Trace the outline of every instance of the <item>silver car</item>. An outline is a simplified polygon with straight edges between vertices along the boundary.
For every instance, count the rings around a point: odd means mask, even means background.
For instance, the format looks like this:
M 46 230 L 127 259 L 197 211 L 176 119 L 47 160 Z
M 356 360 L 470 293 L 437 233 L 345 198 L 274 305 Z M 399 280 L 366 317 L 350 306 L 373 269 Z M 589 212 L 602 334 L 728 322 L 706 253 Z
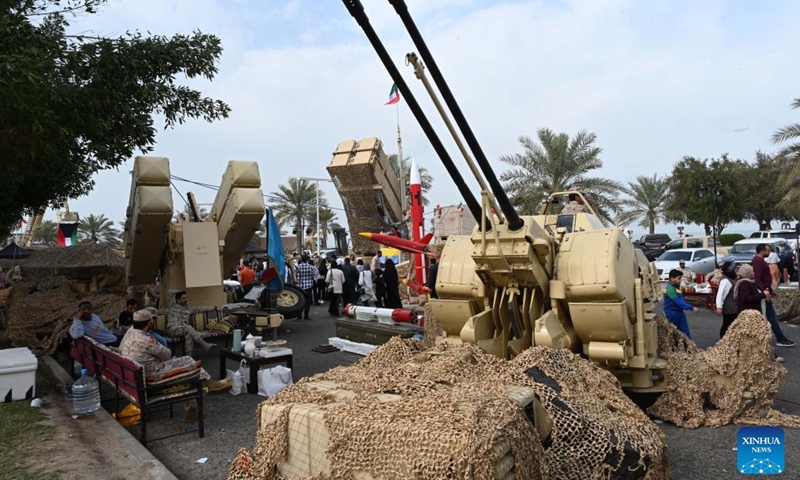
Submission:
M 714 252 L 707 248 L 682 248 L 667 251 L 654 261 L 658 274 L 660 280 L 668 280 L 669 271 L 678 268 L 680 261 L 684 261 L 687 267 L 697 274 L 706 274 L 710 273 L 715 269 L 717 264 L 722 260 L 722 256 L 718 255 L 715 262 Z

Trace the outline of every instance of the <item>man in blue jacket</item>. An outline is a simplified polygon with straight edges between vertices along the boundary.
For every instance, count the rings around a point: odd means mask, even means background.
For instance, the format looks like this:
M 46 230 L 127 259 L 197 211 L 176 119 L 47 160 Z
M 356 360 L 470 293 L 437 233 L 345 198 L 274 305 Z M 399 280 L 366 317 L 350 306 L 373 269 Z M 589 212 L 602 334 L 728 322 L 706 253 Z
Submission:
M 676 326 L 681 332 L 691 339 L 688 323 L 684 310 L 689 310 L 698 313 L 699 309 L 689 304 L 685 301 L 680 288 L 681 280 L 683 276 L 683 272 L 674 268 L 669 274 L 669 280 L 664 297 L 664 312 L 669 322 Z

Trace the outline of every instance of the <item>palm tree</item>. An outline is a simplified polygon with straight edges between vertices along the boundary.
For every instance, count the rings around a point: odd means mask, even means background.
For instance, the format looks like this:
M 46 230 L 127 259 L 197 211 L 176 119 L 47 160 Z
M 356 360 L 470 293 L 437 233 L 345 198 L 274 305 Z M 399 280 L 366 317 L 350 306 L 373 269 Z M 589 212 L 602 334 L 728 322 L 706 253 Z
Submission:
M 34 241 L 38 241 L 47 246 L 52 246 L 56 245 L 57 241 L 57 236 L 58 226 L 56 222 L 51 220 L 47 220 L 42 223 Z
M 261 243 L 261 240 L 265 234 L 266 230 L 264 222 L 263 221 L 258 224 L 256 231 L 251 238 L 249 244 L 255 246 L 260 247 Z
M 180 216 L 184 216 L 183 217 L 188 220 L 190 218 L 189 213 L 189 205 L 184 203 L 183 209 L 179 211 L 176 211 L 172 219 L 177 222 Z M 202 220 L 206 219 L 209 215 L 209 211 L 206 207 L 198 206 L 198 213 L 201 219 Z
M 321 207 L 319 211 L 320 231 L 320 240 L 321 248 L 326 249 L 328 248 L 327 243 L 328 237 L 333 228 L 339 228 L 339 224 L 336 222 L 337 216 L 333 210 L 327 207 Z
M 114 222 L 103 215 L 97 215 L 91 214 L 87 217 L 80 219 L 78 232 L 81 240 L 88 240 L 94 243 L 106 243 L 115 244 L 119 242 L 119 232 L 114 226 Z
M 622 190 L 631 198 L 622 199 L 619 204 L 623 210 L 615 221 L 620 225 L 626 225 L 639 221 L 638 225 L 649 229 L 649 234 L 655 234 L 655 224 L 665 219 L 665 208 L 669 194 L 669 188 L 667 178 L 655 174 L 651 177 L 645 176 L 638 176 L 635 182 L 628 182 L 629 187 Z
M 779 178 L 779 187 L 783 189 L 787 192 L 780 202 L 778 206 L 796 215 L 800 215 L 800 162 L 795 160 L 800 160 L 800 141 L 783 148 L 780 155 L 794 160 L 791 165 Z M 800 123 L 794 123 L 781 128 L 772 137 L 773 143 L 777 144 L 787 141 L 800 139 Z M 800 108 L 800 98 L 795 98 L 790 106 L 794 109 Z
M 535 143 L 530 137 L 520 136 L 519 141 L 523 148 L 523 153 L 502 156 L 500 160 L 515 167 L 499 176 L 513 203 L 525 214 L 534 214 L 541 200 L 554 192 L 570 190 L 579 190 L 584 194 L 600 217 L 608 220 L 612 219 L 610 214 L 618 212 L 616 197 L 623 187 L 620 183 L 606 178 L 589 176 L 589 173 L 602 167 L 603 163 L 599 157 L 603 149 L 595 146 L 596 134 L 579 131 L 572 141 L 566 133 L 556 134 L 548 128 L 541 128 L 536 132 L 540 144 Z
M 423 202 L 424 206 L 427 206 L 429 202 L 427 195 L 428 191 L 432 188 L 433 178 L 427 169 L 427 168 L 418 166 L 423 196 Z M 411 157 L 405 157 L 403 161 L 403 169 L 405 185 L 404 191 L 407 196 L 410 189 L 411 163 Z M 398 157 L 395 153 L 388 156 L 389 164 L 399 179 Z
M 315 218 L 316 212 L 316 189 L 314 183 L 295 177 L 290 177 L 287 185 L 280 185 L 277 191 L 270 194 L 274 216 L 280 227 L 292 225 L 297 241 L 298 248 L 302 248 L 302 238 L 305 219 Z M 327 205 L 320 191 L 320 205 Z

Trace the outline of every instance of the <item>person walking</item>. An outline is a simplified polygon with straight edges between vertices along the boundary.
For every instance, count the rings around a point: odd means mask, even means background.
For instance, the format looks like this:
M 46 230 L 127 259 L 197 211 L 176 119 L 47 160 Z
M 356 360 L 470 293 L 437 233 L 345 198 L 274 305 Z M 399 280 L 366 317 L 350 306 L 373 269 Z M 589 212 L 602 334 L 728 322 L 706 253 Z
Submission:
M 328 312 L 331 316 L 338 317 L 340 316 L 339 307 L 339 299 L 343 292 L 345 280 L 344 274 L 336 263 L 332 263 L 326 277 L 326 282 L 328 290 L 328 296 L 330 303 Z
M 688 304 L 684 299 L 680 287 L 682 278 L 684 274 L 681 270 L 674 269 L 669 272 L 669 280 L 664 297 L 664 312 L 669 322 L 674 325 L 689 338 L 692 338 L 690 332 L 687 319 L 684 310 L 692 311 L 695 313 L 699 312 L 698 308 Z
M 383 277 L 384 273 L 382 269 L 378 268 L 374 271 L 375 275 L 374 283 L 375 301 L 375 306 L 378 308 L 384 308 L 386 301 L 386 288 L 385 281 Z
M 309 264 L 309 255 L 303 254 L 295 270 L 295 274 L 297 285 L 303 292 L 305 297 L 305 302 L 302 319 L 296 319 L 299 320 L 310 320 L 309 314 L 311 306 L 313 300 L 312 291 L 314 284 L 314 276 L 319 273 L 313 266 Z
M 352 262 L 350 258 L 345 258 L 342 270 L 345 280 L 342 296 L 344 305 L 355 304 L 358 298 L 357 293 L 359 274 L 359 272 Z
M 326 279 L 328 271 L 327 261 L 325 258 L 321 258 L 319 262 L 318 271 L 319 275 L 319 279 L 317 283 L 317 300 L 318 304 L 322 304 L 323 300 L 327 300 L 326 283 Z
M 765 259 L 770 253 L 766 244 L 758 244 L 756 247 L 756 253 L 751 261 L 754 274 L 753 280 L 758 288 L 765 294 L 765 307 L 763 312 L 769 323 L 776 338 L 776 345 L 779 347 L 794 347 L 796 343 L 786 337 L 782 331 L 773 302 L 773 298 L 777 292 L 772 289 L 773 278 L 768 265 Z
M 360 258 L 357 263 L 357 268 L 360 270 L 358 283 L 359 291 L 359 304 L 365 306 L 370 306 L 370 302 L 375 302 L 374 285 L 374 276 L 370 268 L 369 264 L 365 264 Z
M 725 262 L 718 270 L 723 274 L 719 281 L 718 291 L 716 297 L 716 314 L 722 317 L 722 324 L 720 330 L 720 339 L 723 338 L 729 327 L 737 317 L 739 312 L 738 306 L 734 297 L 734 282 L 736 279 L 733 262 Z
M 383 276 L 386 290 L 386 300 L 384 306 L 386 308 L 402 308 L 402 304 L 399 293 L 399 277 L 393 260 L 387 259 L 385 263 L 385 268 Z

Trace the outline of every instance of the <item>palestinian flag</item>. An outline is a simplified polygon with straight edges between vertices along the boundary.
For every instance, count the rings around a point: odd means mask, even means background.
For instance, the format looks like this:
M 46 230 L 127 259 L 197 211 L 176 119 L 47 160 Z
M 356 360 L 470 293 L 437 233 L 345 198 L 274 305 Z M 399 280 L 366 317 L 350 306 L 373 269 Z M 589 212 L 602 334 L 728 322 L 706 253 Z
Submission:
M 60 223 L 58 226 L 57 238 L 58 246 L 63 247 L 78 245 L 78 223 Z
M 400 95 L 396 84 L 393 84 L 391 90 L 390 89 L 390 94 L 389 101 L 384 105 L 390 105 L 398 103 L 400 100 Z

